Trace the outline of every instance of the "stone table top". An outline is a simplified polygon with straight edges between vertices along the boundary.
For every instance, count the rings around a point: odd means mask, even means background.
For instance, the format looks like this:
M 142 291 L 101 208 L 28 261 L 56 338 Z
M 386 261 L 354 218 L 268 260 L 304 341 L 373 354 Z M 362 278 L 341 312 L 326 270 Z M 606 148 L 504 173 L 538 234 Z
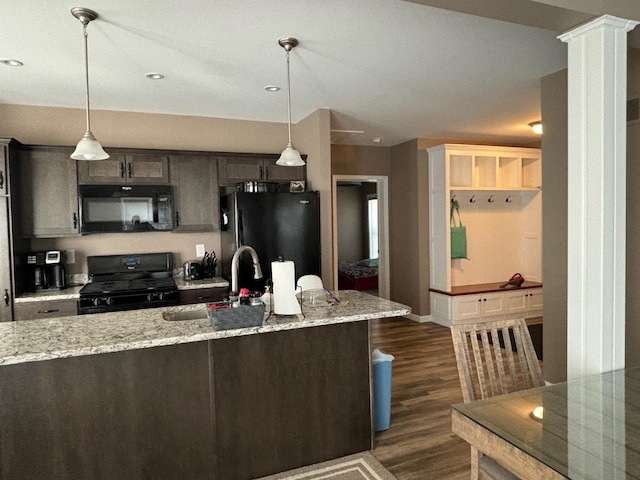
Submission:
M 336 293 L 341 303 L 333 305 L 308 306 L 303 303 L 303 315 L 271 315 L 266 318 L 262 326 L 218 331 L 213 329 L 206 315 L 206 304 L 200 304 L 63 317 L 48 319 L 19 321 L 0 323 L 0 365 L 21 363 L 69 357 L 113 352 L 263 333 L 333 324 L 407 315 L 412 310 L 404 305 L 357 291 L 345 290 Z M 163 312 L 193 312 L 202 310 L 203 319 L 168 321 L 163 319 Z

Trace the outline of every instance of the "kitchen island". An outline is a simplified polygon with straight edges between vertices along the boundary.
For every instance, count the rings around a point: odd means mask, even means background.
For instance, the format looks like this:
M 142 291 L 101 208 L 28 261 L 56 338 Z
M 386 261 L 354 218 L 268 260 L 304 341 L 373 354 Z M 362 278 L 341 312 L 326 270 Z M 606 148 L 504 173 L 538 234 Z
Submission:
M 261 327 L 214 331 L 207 320 L 165 321 L 162 312 L 205 309 L 205 304 L 0 324 L 0 478 L 179 478 L 250 479 L 372 448 L 371 433 L 369 319 L 407 315 L 409 307 L 354 291 L 341 291 L 339 305 L 304 308 L 304 316 L 270 316 Z

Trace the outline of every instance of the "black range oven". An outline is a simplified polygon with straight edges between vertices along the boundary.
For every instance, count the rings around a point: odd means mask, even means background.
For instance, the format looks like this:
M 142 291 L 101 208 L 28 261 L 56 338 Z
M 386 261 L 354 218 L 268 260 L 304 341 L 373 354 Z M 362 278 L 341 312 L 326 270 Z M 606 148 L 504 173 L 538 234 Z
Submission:
M 89 281 L 80 291 L 79 308 L 79 314 L 95 313 L 178 305 L 178 291 L 172 276 L 173 270 L 172 253 L 154 253 L 147 254 L 92 256 L 87 257 Z

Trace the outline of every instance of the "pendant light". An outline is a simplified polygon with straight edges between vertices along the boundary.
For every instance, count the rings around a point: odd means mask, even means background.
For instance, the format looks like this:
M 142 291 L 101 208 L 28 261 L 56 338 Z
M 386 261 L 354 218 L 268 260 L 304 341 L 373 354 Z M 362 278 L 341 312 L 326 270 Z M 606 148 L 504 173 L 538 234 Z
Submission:
M 71 155 L 71 158 L 77 160 L 101 160 L 108 159 L 109 156 L 103 149 L 92 133 L 90 127 L 89 73 L 88 68 L 88 51 L 87 32 L 86 28 L 89 22 L 97 18 L 98 14 L 92 10 L 81 7 L 75 7 L 71 9 L 72 15 L 78 19 L 83 25 L 85 60 L 86 101 L 86 132 L 78 143 L 75 150 Z
M 291 50 L 299 44 L 298 39 L 291 37 L 285 37 L 278 40 L 278 42 L 286 51 L 287 72 L 288 92 L 288 144 L 275 164 L 285 166 L 302 166 L 306 164 L 301 157 L 300 153 L 293 147 L 291 136 L 291 87 L 289 59 Z

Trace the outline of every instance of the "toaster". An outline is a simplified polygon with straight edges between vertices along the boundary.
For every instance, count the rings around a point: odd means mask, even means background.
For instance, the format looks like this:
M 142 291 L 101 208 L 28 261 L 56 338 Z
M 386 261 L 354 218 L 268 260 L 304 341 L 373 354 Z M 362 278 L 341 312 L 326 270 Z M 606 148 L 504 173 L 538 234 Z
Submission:
M 183 274 L 184 280 L 197 280 L 203 278 L 203 268 L 200 262 L 193 260 L 184 263 L 183 268 Z

